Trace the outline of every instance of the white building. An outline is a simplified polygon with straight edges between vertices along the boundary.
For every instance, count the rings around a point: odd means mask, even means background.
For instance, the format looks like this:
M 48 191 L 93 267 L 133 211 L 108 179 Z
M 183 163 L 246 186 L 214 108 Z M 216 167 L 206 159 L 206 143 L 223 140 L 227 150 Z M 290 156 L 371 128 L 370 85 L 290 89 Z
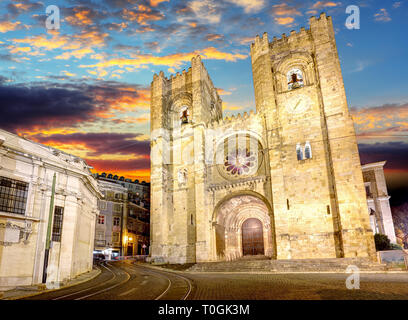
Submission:
M 97 199 L 102 196 L 98 189 L 96 181 L 92 176 L 88 165 L 81 159 L 53 148 L 36 143 L 0 129 L 0 290 L 21 285 L 39 284 L 45 281 L 44 274 L 48 283 L 60 283 L 92 269 L 95 225 L 97 213 Z M 44 269 L 47 235 L 50 240 L 48 267 Z
M 389 201 L 390 197 L 388 194 L 386 182 L 383 169 L 386 161 L 371 163 L 362 165 L 363 177 L 366 190 L 367 201 L 370 218 L 370 224 L 374 234 L 378 233 L 387 235 L 391 242 L 392 243 L 397 243 L 392 214 Z

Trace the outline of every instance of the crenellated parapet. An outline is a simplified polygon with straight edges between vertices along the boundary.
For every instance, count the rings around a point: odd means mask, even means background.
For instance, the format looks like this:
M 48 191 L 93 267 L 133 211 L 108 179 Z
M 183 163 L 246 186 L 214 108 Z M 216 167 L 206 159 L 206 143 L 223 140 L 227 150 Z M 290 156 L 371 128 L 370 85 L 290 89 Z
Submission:
M 250 48 L 251 52 L 251 55 L 252 61 L 255 61 L 258 57 L 269 53 L 269 43 L 268 36 L 266 32 L 265 31 L 262 37 L 258 35 L 256 36 L 255 41 L 253 44 L 252 42 Z
M 280 38 L 274 36 L 270 43 L 268 39 L 268 34 L 265 32 L 261 38 L 259 35 L 257 35 L 254 42 L 250 45 L 252 61 L 254 61 L 260 56 L 266 54 L 271 50 L 273 50 L 276 48 L 281 48 L 286 45 L 304 43 L 305 40 L 311 40 L 312 31 L 319 29 L 324 29 L 321 34 L 328 34 L 327 30 L 332 25 L 332 18 L 324 13 L 321 13 L 319 17 L 313 16 L 309 19 L 310 29 L 306 29 L 305 27 L 301 27 L 299 32 L 292 30 L 288 36 L 284 32 Z
M 243 114 L 239 113 L 235 115 L 234 115 L 210 122 L 208 125 L 209 130 L 210 129 L 216 129 L 230 127 L 234 127 L 241 128 L 246 126 L 251 123 L 254 123 L 260 120 L 260 115 L 255 112 L 252 110 L 248 111 L 250 112 L 244 112 Z

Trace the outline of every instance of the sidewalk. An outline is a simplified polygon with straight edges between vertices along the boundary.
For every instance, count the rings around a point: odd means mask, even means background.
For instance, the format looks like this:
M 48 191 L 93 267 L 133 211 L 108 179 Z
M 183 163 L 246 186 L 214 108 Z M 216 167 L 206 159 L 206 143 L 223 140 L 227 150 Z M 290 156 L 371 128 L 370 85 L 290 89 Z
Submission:
M 53 288 L 51 283 L 49 290 L 46 285 L 42 284 L 30 286 L 22 286 L 6 291 L 0 291 L 0 300 L 15 300 L 37 295 L 47 292 L 55 291 L 61 289 L 66 288 L 80 284 L 91 280 L 98 276 L 102 270 L 94 268 L 92 271 L 82 274 L 73 279 L 70 280 L 66 283 L 60 284 L 59 288 Z

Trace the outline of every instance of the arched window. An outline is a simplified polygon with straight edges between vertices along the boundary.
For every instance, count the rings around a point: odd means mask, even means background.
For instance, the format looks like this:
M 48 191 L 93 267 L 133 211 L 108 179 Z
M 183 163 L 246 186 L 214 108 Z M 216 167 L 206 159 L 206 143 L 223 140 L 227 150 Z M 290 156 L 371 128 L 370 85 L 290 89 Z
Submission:
M 185 124 L 189 122 L 189 110 L 187 106 L 183 106 L 182 108 L 181 106 L 180 112 L 180 116 L 181 124 Z
M 307 159 L 311 159 L 312 157 L 312 151 L 311 146 L 309 142 L 306 142 L 305 147 L 305 158 Z
M 288 90 L 290 90 L 302 87 L 304 86 L 304 80 L 302 71 L 300 69 L 294 68 L 296 69 L 291 69 L 287 74 Z
M 297 160 L 303 160 L 303 153 L 302 148 L 300 144 L 297 144 L 296 146 Z

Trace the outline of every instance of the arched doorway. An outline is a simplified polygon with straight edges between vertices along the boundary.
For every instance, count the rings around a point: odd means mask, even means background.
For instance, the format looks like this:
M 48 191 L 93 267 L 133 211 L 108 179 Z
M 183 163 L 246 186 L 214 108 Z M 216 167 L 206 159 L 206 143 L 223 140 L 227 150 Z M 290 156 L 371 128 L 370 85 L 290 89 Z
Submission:
M 255 228 L 255 233 L 251 234 L 255 237 L 255 248 L 249 249 L 254 246 L 254 241 L 250 241 L 248 253 L 245 248 L 245 254 L 261 254 L 270 257 L 276 257 L 276 246 L 275 242 L 272 216 L 272 212 L 265 199 L 255 193 L 251 193 L 246 191 L 241 194 L 240 193 L 229 195 L 217 205 L 214 212 L 212 228 L 213 232 L 213 251 L 215 260 L 226 260 L 228 261 L 238 259 L 244 255 L 243 240 L 243 231 L 250 231 L 245 226 L 254 226 L 249 223 L 255 219 L 256 226 L 260 224 L 260 228 Z
M 255 218 L 246 219 L 242 225 L 242 248 L 244 256 L 249 255 L 264 255 L 264 240 L 263 229 L 261 221 Z

